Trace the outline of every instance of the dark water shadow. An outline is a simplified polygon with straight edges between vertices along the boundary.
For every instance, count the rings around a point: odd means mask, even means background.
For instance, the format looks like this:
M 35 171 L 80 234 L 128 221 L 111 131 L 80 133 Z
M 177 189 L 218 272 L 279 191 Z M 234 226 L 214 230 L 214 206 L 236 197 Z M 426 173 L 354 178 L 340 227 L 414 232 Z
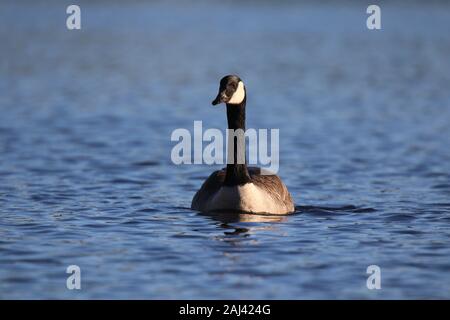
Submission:
M 302 214 L 308 214 L 318 216 L 333 216 L 360 213 L 367 213 L 377 211 L 373 208 L 350 205 L 344 205 L 342 206 L 295 206 L 295 212 L 290 214 L 284 215 L 262 214 L 255 214 L 237 211 L 224 210 L 206 213 L 204 212 L 197 212 L 198 215 L 205 217 L 219 223 L 218 226 L 223 229 L 225 229 L 224 234 L 227 236 L 248 236 L 251 231 L 259 228 L 251 223 L 266 223 L 270 225 L 280 223 L 287 222 L 291 217 Z M 236 225 L 234 224 L 249 223 L 249 225 Z
M 358 206 L 350 205 L 345 205 L 341 206 L 295 206 L 295 214 L 304 214 L 327 215 L 342 215 L 356 213 L 367 213 L 376 212 L 377 210 L 373 208 L 369 207 Z
M 268 223 L 281 222 L 285 220 L 289 215 L 280 215 L 258 214 L 254 214 L 242 212 L 224 211 L 219 211 L 217 212 L 212 212 L 206 213 L 198 212 L 199 215 L 207 217 L 224 224 L 246 222 Z
M 219 223 L 218 226 L 219 228 L 224 229 L 224 234 L 227 239 L 235 239 L 236 235 L 239 238 L 246 237 L 250 236 L 250 233 L 259 228 L 251 224 L 256 223 L 268 223 L 269 225 L 282 222 L 286 220 L 287 216 L 283 215 L 253 214 L 243 212 L 223 211 L 216 212 L 212 212 L 206 213 L 198 212 L 198 215 L 205 217 Z M 234 225 L 241 223 L 249 223 L 249 225 Z
M 349 205 L 344 205 L 342 206 L 295 206 L 295 212 L 285 215 L 263 214 L 264 213 L 258 214 L 235 211 L 224 210 L 206 213 L 204 212 L 198 212 L 199 215 L 207 217 L 224 224 L 245 222 L 268 223 L 272 223 L 285 222 L 290 217 L 300 214 L 329 215 L 339 215 L 357 213 L 365 213 L 376 212 L 376 209 L 368 207 Z

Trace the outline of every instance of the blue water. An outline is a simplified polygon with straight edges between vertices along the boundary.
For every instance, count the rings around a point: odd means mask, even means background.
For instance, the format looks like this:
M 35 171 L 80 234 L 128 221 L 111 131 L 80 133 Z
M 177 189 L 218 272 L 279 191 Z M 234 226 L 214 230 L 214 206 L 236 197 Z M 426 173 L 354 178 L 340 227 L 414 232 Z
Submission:
M 79 2 L 82 12 L 82 30 L 69 32 L 65 27 L 66 2 L 0 2 L 0 298 L 136 298 L 343 299 L 450 298 L 450 32 L 450 5 L 441 2 L 430 5 L 397 2 L 382 4 L 382 31 L 367 31 L 365 3 L 347 2 L 341 6 L 288 2 L 275 5 L 271 2 L 163 3 Z M 280 128 L 280 174 L 298 205 L 296 214 L 284 217 L 241 215 L 206 216 L 188 209 L 193 195 L 210 172 L 222 166 L 172 165 L 170 133 L 177 128 L 193 129 L 193 120 L 202 120 L 204 127 L 225 128 L 225 110 L 209 106 L 223 74 L 238 73 L 244 80 L 248 89 L 247 128 Z M 66 267 L 75 264 L 81 268 L 81 290 L 66 289 Z M 366 289 L 366 267 L 375 264 L 381 268 L 381 290 Z

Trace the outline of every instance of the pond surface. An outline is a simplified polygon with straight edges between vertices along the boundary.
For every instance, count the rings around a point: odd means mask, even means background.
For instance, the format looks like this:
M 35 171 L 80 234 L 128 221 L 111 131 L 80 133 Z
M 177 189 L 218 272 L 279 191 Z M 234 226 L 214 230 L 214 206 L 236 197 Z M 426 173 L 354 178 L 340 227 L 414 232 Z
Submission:
M 58 2 L 30 3 L 1 2 L 0 7 L 0 290 L 0 298 L 94 298 L 137 298 L 342 299 L 450 298 L 450 60 L 449 5 L 382 4 L 382 31 L 367 31 L 365 7 L 351 1 L 342 6 L 287 3 L 280 5 L 233 2 L 190 4 L 79 2 L 82 10 L 82 30 L 69 32 L 65 26 L 65 5 Z M 205 178 L 220 166 L 172 164 L 170 135 L 175 128 L 193 129 L 193 120 L 202 120 L 204 128 L 226 128 L 225 109 L 211 107 L 221 76 L 232 73 L 240 74 L 248 89 L 247 128 L 280 128 L 280 175 L 290 190 L 298 209 L 294 215 L 283 217 L 244 215 L 203 215 L 189 209 L 192 197 Z M 82 277 L 82 290 L 66 289 L 67 266 L 79 265 Z M 367 290 L 368 265 L 380 266 L 382 290 Z

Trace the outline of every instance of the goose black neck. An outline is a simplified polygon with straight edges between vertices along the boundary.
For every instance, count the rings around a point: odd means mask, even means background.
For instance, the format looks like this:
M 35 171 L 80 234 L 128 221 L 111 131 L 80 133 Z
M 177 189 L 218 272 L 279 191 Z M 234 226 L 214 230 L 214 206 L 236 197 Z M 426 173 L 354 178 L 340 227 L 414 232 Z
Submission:
M 245 137 L 242 144 L 238 144 L 237 137 L 234 137 L 234 142 L 233 159 L 232 163 L 227 163 L 226 176 L 224 181 L 224 185 L 229 186 L 243 185 L 251 181 L 250 175 L 249 175 L 245 159 L 246 150 L 245 149 Z M 227 104 L 227 111 L 228 129 L 234 130 L 241 129 L 245 132 L 245 116 L 246 96 L 241 104 L 232 104 L 234 105 Z M 238 148 L 241 148 L 240 152 L 244 157 L 244 163 L 239 164 L 237 160 L 238 158 Z

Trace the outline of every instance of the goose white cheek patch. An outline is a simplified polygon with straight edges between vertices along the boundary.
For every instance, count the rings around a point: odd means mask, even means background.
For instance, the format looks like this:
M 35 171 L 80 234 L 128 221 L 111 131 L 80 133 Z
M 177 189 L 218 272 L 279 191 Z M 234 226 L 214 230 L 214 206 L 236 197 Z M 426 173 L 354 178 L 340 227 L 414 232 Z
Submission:
M 245 96 L 245 94 L 244 85 L 242 81 L 240 81 L 236 90 L 231 98 L 227 103 L 228 104 L 239 104 L 244 100 Z

